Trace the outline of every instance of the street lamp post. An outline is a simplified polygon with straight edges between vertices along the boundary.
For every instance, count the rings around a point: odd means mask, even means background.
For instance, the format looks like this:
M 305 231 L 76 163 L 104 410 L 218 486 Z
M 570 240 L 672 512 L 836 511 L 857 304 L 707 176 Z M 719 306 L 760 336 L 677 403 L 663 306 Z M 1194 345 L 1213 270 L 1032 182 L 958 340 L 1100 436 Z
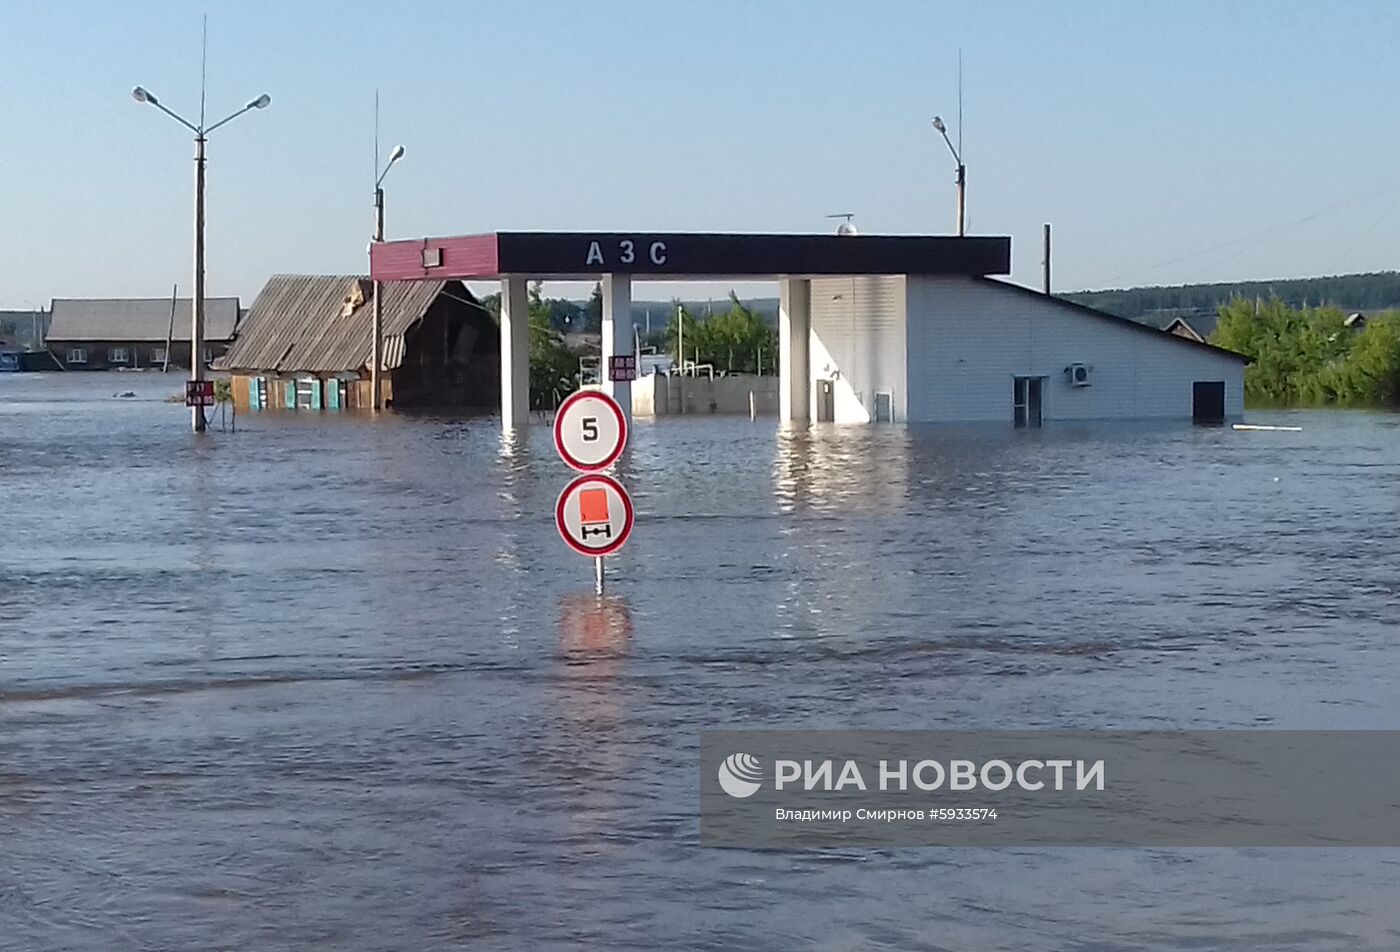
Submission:
M 184 126 L 195 134 L 196 152 L 194 264 L 191 334 L 191 381 L 203 381 L 205 373 L 203 354 L 205 305 L 204 298 L 204 227 L 206 143 L 208 134 L 252 109 L 262 109 L 270 104 L 270 96 L 263 94 L 227 117 L 207 127 L 203 126 L 203 116 L 199 127 L 188 121 L 159 102 L 157 98 L 143 87 L 137 85 L 131 94 L 138 103 L 147 103 L 157 108 Z M 203 433 L 206 428 L 203 406 L 196 406 L 192 408 L 192 424 L 194 433 Z
M 381 282 L 376 279 L 373 283 L 371 374 L 372 409 L 377 414 L 382 408 L 381 374 L 383 351 Z M 384 241 L 384 193 L 381 184 L 391 168 L 405 153 L 404 147 L 400 144 L 392 152 L 382 172 L 378 174 L 375 184 L 375 225 L 374 242 L 379 243 Z
M 965 236 L 965 197 L 966 169 L 958 150 L 954 146 L 949 137 L 944 123 L 941 117 L 935 116 L 932 120 L 933 128 L 941 134 L 956 161 L 957 209 L 957 233 L 959 237 Z

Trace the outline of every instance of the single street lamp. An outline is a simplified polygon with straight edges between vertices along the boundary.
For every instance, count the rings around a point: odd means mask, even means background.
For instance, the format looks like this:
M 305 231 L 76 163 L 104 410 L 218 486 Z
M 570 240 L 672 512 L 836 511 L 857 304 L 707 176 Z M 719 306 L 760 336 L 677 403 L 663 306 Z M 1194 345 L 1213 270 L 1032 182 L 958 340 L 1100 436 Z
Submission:
M 131 90 L 135 102 L 150 104 L 195 133 L 196 153 L 194 271 L 194 288 L 192 302 L 191 347 L 191 381 L 203 381 L 205 373 L 203 356 L 204 334 L 204 213 L 205 195 L 206 139 L 209 133 L 251 110 L 264 108 L 271 103 L 270 95 L 264 94 L 248 102 L 240 109 L 206 128 L 201 107 L 200 125 L 195 125 L 160 103 L 157 97 L 140 85 Z M 193 432 L 202 433 L 206 428 L 203 406 L 192 407 Z
M 935 116 L 932 120 L 932 127 L 941 134 L 948 146 L 957 164 L 957 235 L 962 238 L 965 234 L 965 197 L 966 169 L 961 157 L 948 135 L 946 127 L 941 117 Z
M 378 413 L 382 408 L 381 371 L 383 344 L 381 281 L 373 280 L 371 377 L 372 411 Z M 394 164 L 405 155 L 404 145 L 398 145 L 393 150 L 383 170 L 376 179 L 374 196 L 375 206 L 375 227 L 374 242 L 379 243 L 384 241 L 384 195 L 382 183 Z

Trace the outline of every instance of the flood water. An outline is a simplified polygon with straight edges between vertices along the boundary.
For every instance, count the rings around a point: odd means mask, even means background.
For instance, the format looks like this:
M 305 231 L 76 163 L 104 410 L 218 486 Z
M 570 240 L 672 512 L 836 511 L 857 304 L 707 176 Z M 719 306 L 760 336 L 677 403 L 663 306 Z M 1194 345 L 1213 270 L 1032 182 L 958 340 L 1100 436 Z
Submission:
M 773 421 L 715 418 L 640 423 L 618 473 L 638 501 L 635 537 L 609 564 L 610 596 L 594 600 L 590 562 L 567 551 L 552 527 L 552 503 L 569 476 L 542 427 L 504 443 L 495 419 L 261 414 L 195 440 L 182 407 L 161 402 L 181 381 L 149 373 L 0 376 L 0 949 L 881 949 L 1400 949 L 1400 850 L 711 850 L 698 847 L 696 739 L 703 728 L 1400 728 L 1400 416 L 1354 412 L 1251 414 L 1251 421 L 1301 424 L 1302 433 L 1247 433 L 1182 425 L 1068 426 L 1033 433 L 863 426 L 785 435 Z

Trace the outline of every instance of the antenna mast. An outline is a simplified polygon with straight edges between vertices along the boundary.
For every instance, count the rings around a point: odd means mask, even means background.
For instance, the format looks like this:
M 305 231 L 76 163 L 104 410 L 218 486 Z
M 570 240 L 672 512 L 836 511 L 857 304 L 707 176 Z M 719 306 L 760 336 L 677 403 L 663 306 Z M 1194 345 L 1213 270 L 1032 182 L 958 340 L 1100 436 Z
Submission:
M 963 62 L 962 49 L 959 47 L 958 58 L 958 153 L 960 157 L 963 153 L 963 128 L 964 124 L 963 107 Z
M 207 12 L 203 17 L 202 44 L 201 69 L 201 86 L 199 127 L 202 133 L 205 126 L 205 108 L 207 77 Z

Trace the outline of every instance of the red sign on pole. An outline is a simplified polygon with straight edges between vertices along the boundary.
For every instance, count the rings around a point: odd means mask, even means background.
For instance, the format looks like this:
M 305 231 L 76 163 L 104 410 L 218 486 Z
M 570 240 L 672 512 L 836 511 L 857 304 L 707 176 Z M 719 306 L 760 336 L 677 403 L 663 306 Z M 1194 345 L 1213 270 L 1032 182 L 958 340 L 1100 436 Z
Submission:
M 630 535 L 634 521 L 634 508 L 629 495 L 617 481 L 605 475 L 592 474 L 578 477 L 563 490 L 556 504 L 556 524 L 561 535 L 572 549 L 582 555 L 598 557 L 609 555 L 621 548 Z
M 609 358 L 609 381 L 614 382 L 633 381 L 637 379 L 637 359 L 635 355 L 628 354 L 626 355 L 614 355 Z
M 186 382 L 186 407 L 211 407 L 216 405 L 214 383 L 210 380 L 194 380 Z

